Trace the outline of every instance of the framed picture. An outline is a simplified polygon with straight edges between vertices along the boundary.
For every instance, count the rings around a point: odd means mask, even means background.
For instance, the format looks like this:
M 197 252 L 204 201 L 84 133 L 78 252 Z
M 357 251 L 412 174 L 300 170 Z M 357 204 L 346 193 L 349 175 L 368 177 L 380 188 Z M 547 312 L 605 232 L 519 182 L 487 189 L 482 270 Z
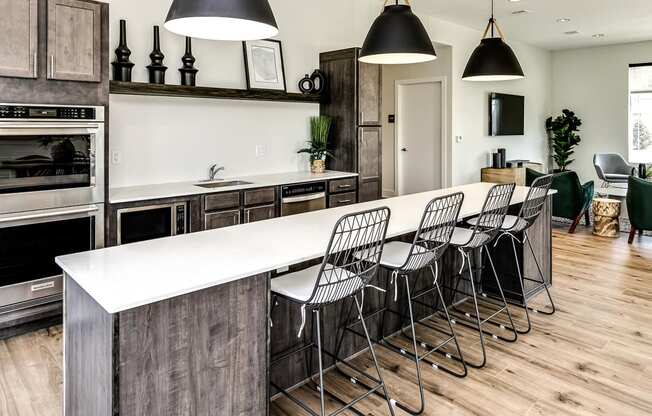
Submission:
M 286 86 L 281 41 L 268 39 L 264 40 L 247 41 L 243 42 L 245 69 L 247 84 L 247 89 L 286 91 Z

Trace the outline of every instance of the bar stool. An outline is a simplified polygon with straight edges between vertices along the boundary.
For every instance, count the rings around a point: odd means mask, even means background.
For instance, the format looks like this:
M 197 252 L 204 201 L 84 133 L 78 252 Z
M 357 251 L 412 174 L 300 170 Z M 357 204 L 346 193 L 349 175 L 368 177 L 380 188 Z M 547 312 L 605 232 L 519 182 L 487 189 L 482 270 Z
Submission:
M 460 310 L 456 304 L 447 308 L 454 317 L 453 324 L 459 324 L 476 329 L 479 335 L 482 358 L 481 362 L 473 363 L 465 360 L 467 365 L 476 368 L 483 368 L 486 363 L 486 353 L 484 339 L 484 334 L 509 342 L 515 342 L 518 337 L 508 305 L 506 300 L 490 253 L 487 247 L 499 234 L 505 218 L 516 184 L 493 185 L 485 199 L 481 213 L 477 218 L 477 223 L 471 229 L 456 227 L 450 242 L 451 246 L 457 248 L 462 257 L 462 266 L 456 277 L 455 288 L 446 287 L 446 289 L 452 290 L 455 295 L 460 294 L 472 296 L 475 315 Z M 479 251 L 487 256 L 500 294 L 500 304 L 482 296 L 482 300 L 500 308 L 484 319 L 480 314 L 478 303 L 478 293 L 475 280 L 472 257 L 472 253 Z M 483 329 L 485 323 L 490 323 L 513 332 L 513 338 L 507 338 Z M 507 328 L 502 324 L 497 323 L 491 320 L 502 313 L 506 311 L 511 327 Z M 471 292 L 460 291 L 459 286 L 461 281 L 470 282 Z M 469 278 L 464 277 L 463 272 L 467 262 Z M 475 271 L 482 270 L 479 266 Z
M 316 346 L 313 339 L 306 345 L 272 360 L 271 366 L 275 366 L 297 353 L 317 348 L 319 371 L 319 382 L 315 383 L 310 369 L 308 376 L 320 394 L 320 414 L 316 412 L 289 392 L 272 383 L 275 388 L 307 412 L 315 416 L 325 416 L 325 394 L 344 405 L 330 415 L 339 414 L 349 409 L 359 414 L 353 407 L 359 401 L 380 390 L 384 393 L 390 414 L 394 416 L 394 412 L 366 326 L 363 321 L 363 329 L 371 353 L 378 378 L 362 373 L 363 377 L 375 384 L 366 393 L 347 403 L 340 399 L 335 394 L 328 392 L 324 386 L 324 377 L 323 356 L 336 357 L 323 348 L 322 319 L 321 311 L 325 306 L 350 298 L 354 298 L 359 316 L 362 317 L 362 306 L 358 296 L 370 280 L 376 274 L 383 249 L 390 215 L 389 209 L 385 207 L 344 216 L 336 223 L 321 264 L 304 270 L 279 277 L 271 280 L 271 289 L 273 296 L 272 305 L 276 304 L 275 297 L 281 297 L 301 306 L 302 324 L 298 334 L 300 339 L 305 325 L 307 311 L 313 312 L 316 329 Z M 364 256 L 353 255 L 362 252 Z
M 433 199 L 427 204 L 418 229 L 412 242 L 393 241 L 386 244 L 380 262 L 381 266 L 391 271 L 392 279 L 387 281 L 385 293 L 385 307 L 364 316 L 363 320 L 354 321 L 345 326 L 345 330 L 362 337 L 366 336 L 353 328 L 374 316 L 381 315 L 380 339 L 373 342 L 415 363 L 421 405 L 415 410 L 403 402 L 395 400 L 393 404 L 406 412 L 414 415 L 421 414 L 425 407 L 425 401 L 420 366 L 421 361 L 426 362 L 434 368 L 438 368 L 437 364 L 427 360 L 428 356 L 438 351 L 452 341 L 456 344 L 458 356 L 464 367 L 461 377 L 466 376 L 466 368 L 459 345 L 449 317 L 446 312 L 450 333 L 427 324 L 424 320 L 414 321 L 413 303 L 418 303 L 432 309 L 434 314 L 437 310 L 436 306 L 416 301 L 430 293 L 437 292 L 440 302 L 444 302 L 438 283 L 437 263 L 447 248 L 454 229 L 458 220 L 458 216 L 464 199 L 464 193 L 457 193 Z M 390 341 L 385 333 L 387 312 L 401 317 L 401 334 L 408 328 L 411 334 L 406 336 L 412 345 L 412 352 L 404 349 Z M 394 301 L 397 302 L 399 278 L 404 278 L 409 315 L 392 309 L 389 304 L 390 286 L 394 284 Z M 413 295 L 411 293 L 409 276 L 417 276 L 418 271 L 429 269 L 434 279 L 433 285 Z M 445 334 L 449 338 L 434 346 L 416 338 L 415 323 L 420 324 L 429 329 Z M 418 345 L 427 351 L 423 354 L 419 353 Z M 408 320 L 407 328 L 402 324 Z M 363 256 L 363 252 L 356 255 Z M 451 369 L 451 374 L 455 374 Z
M 525 310 L 527 325 L 527 330 L 517 330 L 519 334 L 528 334 L 532 328 L 529 310 L 547 315 L 555 314 L 556 309 L 538 260 L 530 241 L 527 231 L 536 221 L 540 215 L 546 202 L 548 194 L 552 184 L 553 175 L 547 175 L 538 178 L 532 183 L 525 200 L 517 216 L 507 215 L 501 228 L 501 233 L 496 240 L 495 247 L 503 236 L 509 237 L 511 240 L 522 298 L 522 304 L 516 304 Z M 538 271 L 539 279 L 533 279 L 523 275 L 516 248 L 516 242 L 528 246 Z M 538 284 L 528 293 L 537 293 L 544 288 L 550 303 L 552 311 L 541 311 L 528 307 L 528 294 L 525 289 L 524 281 L 529 281 Z M 469 224 L 476 224 L 478 219 L 469 220 Z M 518 239 L 521 232 L 523 236 L 522 241 Z

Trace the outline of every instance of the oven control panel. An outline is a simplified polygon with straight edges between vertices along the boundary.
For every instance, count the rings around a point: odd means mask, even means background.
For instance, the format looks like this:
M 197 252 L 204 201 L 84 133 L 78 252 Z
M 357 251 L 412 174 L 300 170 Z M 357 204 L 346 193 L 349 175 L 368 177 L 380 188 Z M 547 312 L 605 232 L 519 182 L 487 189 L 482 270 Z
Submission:
M 35 120 L 41 119 L 78 120 L 91 120 L 95 119 L 96 115 L 95 109 L 91 107 L 68 107 L 46 106 L 12 105 L 0 105 L 0 119 L 28 119 Z

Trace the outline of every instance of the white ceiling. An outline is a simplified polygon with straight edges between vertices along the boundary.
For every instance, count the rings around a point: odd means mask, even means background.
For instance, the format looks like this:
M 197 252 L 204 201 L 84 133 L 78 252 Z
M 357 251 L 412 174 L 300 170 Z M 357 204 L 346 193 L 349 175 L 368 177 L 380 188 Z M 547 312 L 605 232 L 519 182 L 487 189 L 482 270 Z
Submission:
M 538 46 L 553 50 L 614 44 L 648 40 L 652 40 L 652 0 L 523 0 L 516 2 L 505 0 L 495 0 L 496 17 L 507 39 L 517 39 Z M 483 30 L 490 14 L 490 0 L 411 0 L 417 12 L 479 30 Z M 511 12 L 525 9 L 530 10 L 529 14 L 512 15 Z M 571 18 L 569 23 L 557 23 L 557 18 Z M 604 33 L 604 38 L 596 39 L 591 36 L 598 33 Z M 564 35 L 565 31 L 580 31 L 575 35 Z

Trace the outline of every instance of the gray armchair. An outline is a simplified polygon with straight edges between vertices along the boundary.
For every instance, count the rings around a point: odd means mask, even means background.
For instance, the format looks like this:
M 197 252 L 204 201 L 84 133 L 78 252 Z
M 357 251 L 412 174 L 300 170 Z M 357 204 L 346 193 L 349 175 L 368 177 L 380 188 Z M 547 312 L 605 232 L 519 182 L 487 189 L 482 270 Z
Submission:
M 594 167 L 599 178 L 603 183 L 603 187 L 607 187 L 611 184 L 624 184 L 628 183 L 629 176 L 636 175 L 636 168 L 629 165 L 622 155 L 611 153 L 605 153 L 603 154 L 595 154 L 593 159 Z

